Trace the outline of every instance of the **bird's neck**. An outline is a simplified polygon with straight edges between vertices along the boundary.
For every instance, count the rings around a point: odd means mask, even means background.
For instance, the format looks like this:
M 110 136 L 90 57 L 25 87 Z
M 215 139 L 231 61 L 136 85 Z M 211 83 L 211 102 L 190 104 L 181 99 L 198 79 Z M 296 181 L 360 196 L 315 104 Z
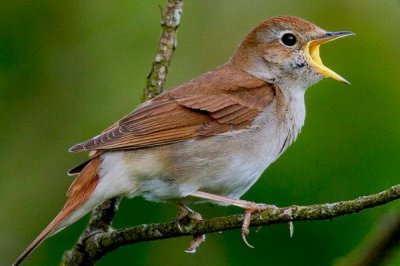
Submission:
M 236 52 L 230 60 L 229 64 L 257 78 L 265 81 L 269 83 L 275 83 L 276 78 L 272 70 L 268 68 L 268 67 L 263 60 L 261 56 L 255 56 L 254 51 L 248 52 L 240 51 L 242 52 Z
M 295 141 L 303 126 L 305 121 L 306 111 L 304 97 L 306 89 L 302 87 L 296 87 L 298 88 L 291 87 L 286 88 L 282 88 L 282 93 L 285 99 L 287 108 L 287 118 L 289 122 L 288 126 L 291 127 L 290 130 L 292 135 L 290 140 L 290 144 Z

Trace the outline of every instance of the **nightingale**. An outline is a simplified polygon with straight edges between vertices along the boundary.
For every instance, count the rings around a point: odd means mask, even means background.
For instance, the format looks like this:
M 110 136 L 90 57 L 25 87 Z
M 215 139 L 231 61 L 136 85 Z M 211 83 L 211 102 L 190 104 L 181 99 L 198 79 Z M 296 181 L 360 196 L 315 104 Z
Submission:
M 250 32 L 227 63 L 186 83 L 175 87 L 144 103 L 97 136 L 70 148 L 71 152 L 89 151 L 90 159 L 69 171 L 69 175 L 77 175 L 67 193 L 68 198 L 63 208 L 54 219 L 27 248 L 13 264 L 18 265 L 43 241 L 79 219 L 104 201 L 117 196 L 136 197 L 141 196 L 150 201 L 176 203 L 180 208 L 177 223 L 185 216 L 201 218 L 185 205 L 189 203 L 210 202 L 222 205 L 233 205 L 245 209 L 242 233 L 244 241 L 248 231 L 251 214 L 263 210 L 269 206 L 239 199 L 258 179 L 265 169 L 278 158 L 297 137 L 305 121 L 305 108 L 304 95 L 307 88 L 326 77 L 347 83 L 345 79 L 324 65 L 320 57 L 320 45 L 355 33 L 348 31 L 328 32 L 305 20 L 289 16 L 280 16 L 265 20 Z

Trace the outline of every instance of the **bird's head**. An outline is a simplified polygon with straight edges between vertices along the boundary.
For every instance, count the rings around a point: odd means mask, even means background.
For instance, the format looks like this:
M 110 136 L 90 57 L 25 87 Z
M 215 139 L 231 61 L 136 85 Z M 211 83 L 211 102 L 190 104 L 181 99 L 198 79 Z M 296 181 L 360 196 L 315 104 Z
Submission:
M 296 17 L 284 16 L 269 19 L 263 22 L 251 31 L 246 38 L 241 44 L 232 58 L 232 62 L 245 71 L 260 78 L 279 84 L 284 85 L 305 88 L 317 82 L 326 76 L 348 84 L 349 82 L 339 75 L 324 65 L 320 57 L 320 45 L 345 36 L 354 35 L 354 33 L 349 31 L 328 32 L 309 22 Z

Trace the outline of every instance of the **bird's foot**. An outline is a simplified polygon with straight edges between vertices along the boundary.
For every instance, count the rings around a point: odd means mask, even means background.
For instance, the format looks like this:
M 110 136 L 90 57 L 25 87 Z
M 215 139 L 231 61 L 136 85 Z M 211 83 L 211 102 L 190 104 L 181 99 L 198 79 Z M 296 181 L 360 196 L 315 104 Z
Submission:
M 182 224 L 182 223 L 185 224 L 190 223 L 191 220 L 198 221 L 199 221 L 203 220 L 202 216 L 197 212 L 194 211 L 182 203 L 178 203 L 179 209 L 179 211 L 176 218 L 176 221 L 178 229 L 182 232 L 183 231 Z M 201 235 L 194 235 L 192 240 L 190 243 L 189 248 L 184 252 L 189 253 L 195 253 L 197 249 L 205 240 L 205 235 L 203 234 L 199 234 Z
M 254 248 L 253 246 L 249 244 L 246 238 L 249 233 L 249 228 L 252 214 L 263 211 L 267 209 L 274 209 L 278 208 L 274 205 L 259 204 L 239 199 L 235 199 L 202 191 L 196 191 L 191 194 L 192 196 L 213 201 L 235 206 L 245 209 L 244 217 L 242 227 L 242 238 L 245 244 L 249 247 Z
M 255 247 L 250 244 L 249 244 L 246 237 L 249 235 L 249 229 L 251 218 L 251 216 L 255 213 L 263 211 L 267 209 L 273 209 L 277 207 L 274 205 L 259 204 L 251 202 L 246 202 L 245 212 L 244 215 L 242 227 L 242 237 L 243 241 L 248 247 L 253 248 Z
M 194 235 L 192 241 L 191 240 L 189 248 L 185 250 L 186 253 L 190 253 L 191 254 L 196 253 L 197 248 L 204 242 L 205 242 L 205 234 L 201 234 L 199 235 Z
M 196 212 L 185 205 L 181 203 L 178 203 L 179 211 L 176 218 L 176 221 L 178 229 L 182 232 L 183 231 L 182 226 L 182 224 L 186 224 L 190 223 L 191 220 L 198 221 L 199 221 L 203 220 L 202 215 L 197 212 Z

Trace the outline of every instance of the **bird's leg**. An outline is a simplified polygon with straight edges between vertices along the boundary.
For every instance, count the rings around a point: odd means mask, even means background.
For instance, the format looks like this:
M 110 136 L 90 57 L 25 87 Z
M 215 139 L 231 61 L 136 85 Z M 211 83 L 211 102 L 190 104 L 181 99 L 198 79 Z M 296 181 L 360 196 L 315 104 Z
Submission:
M 246 238 L 249 233 L 249 227 L 252 214 L 268 209 L 273 209 L 277 207 L 274 205 L 259 204 L 257 203 L 246 201 L 238 199 L 233 199 L 226 197 L 200 191 L 196 191 L 191 194 L 191 196 L 223 203 L 236 206 L 245 209 L 244 217 L 242 227 L 242 238 L 245 244 L 249 247 L 253 248 L 253 246 L 249 244 Z
M 184 204 L 179 202 L 178 204 L 179 210 L 176 219 L 177 226 L 180 231 L 183 231 L 180 223 L 186 219 L 192 220 L 199 221 L 203 220 L 202 216 L 198 213 L 194 211 Z
M 192 253 L 190 254 L 196 253 L 197 248 L 204 242 L 205 242 L 205 234 L 197 234 L 199 235 L 194 235 L 192 241 L 191 240 L 189 248 L 184 251 L 187 253 Z
M 188 219 L 192 220 L 199 221 L 203 220 L 201 215 L 198 213 L 194 211 L 182 203 L 178 203 L 179 211 L 177 215 L 176 220 L 177 226 L 180 231 L 183 231 L 181 225 L 181 221 Z M 205 237 L 204 233 L 199 235 L 194 235 L 189 247 L 185 252 L 190 253 L 195 253 L 197 248 L 205 241 Z

